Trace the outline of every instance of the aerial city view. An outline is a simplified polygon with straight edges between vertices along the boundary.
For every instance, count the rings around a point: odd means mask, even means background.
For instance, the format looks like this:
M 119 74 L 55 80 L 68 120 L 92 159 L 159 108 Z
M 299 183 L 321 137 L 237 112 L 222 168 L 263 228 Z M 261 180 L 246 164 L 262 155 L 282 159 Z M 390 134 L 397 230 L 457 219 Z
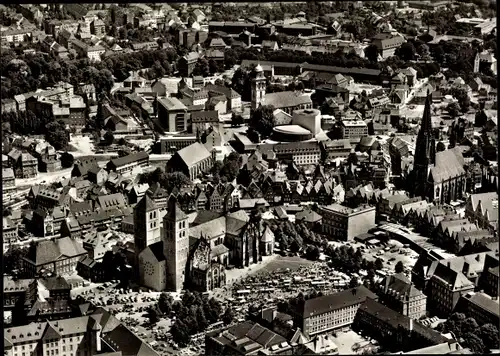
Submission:
M 3 286 L 4 356 L 108 356 L 470 354 L 500 354 L 498 198 L 497 55 L 496 0 L 338 1 L 325 2 L 149 3 L 0 4 L 3 225 Z

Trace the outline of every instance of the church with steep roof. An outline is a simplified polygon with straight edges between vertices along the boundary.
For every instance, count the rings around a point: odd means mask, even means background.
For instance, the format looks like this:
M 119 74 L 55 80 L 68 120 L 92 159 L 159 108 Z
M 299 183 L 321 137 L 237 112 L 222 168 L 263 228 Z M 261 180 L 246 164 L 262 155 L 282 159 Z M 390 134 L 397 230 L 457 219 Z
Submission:
M 436 144 L 432 128 L 431 115 L 431 95 L 428 93 L 425 104 L 424 112 L 416 143 L 413 169 L 408 178 L 408 190 L 412 197 L 422 197 L 432 202 L 436 202 L 441 204 L 450 202 L 464 197 L 466 186 L 466 173 L 464 169 L 464 158 L 458 148 L 448 149 L 440 152 L 436 152 Z
M 274 242 L 274 235 L 268 226 L 264 226 L 259 212 L 249 214 L 241 210 L 222 215 L 207 211 L 198 211 L 194 217 L 185 215 L 175 197 L 169 199 L 166 213 L 161 214 L 159 206 L 146 194 L 134 208 L 134 234 L 137 276 L 140 284 L 156 291 L 170 291 L 179 292 L 183 289 L 197 290 L 203 292 L 222 287 L 226 284 L 226 268 L 231 265 L 235 267 L 247 267 L 262 261 L 262 256 L 273 254 Z M 160 216 L 164 214 L 162 221 Z

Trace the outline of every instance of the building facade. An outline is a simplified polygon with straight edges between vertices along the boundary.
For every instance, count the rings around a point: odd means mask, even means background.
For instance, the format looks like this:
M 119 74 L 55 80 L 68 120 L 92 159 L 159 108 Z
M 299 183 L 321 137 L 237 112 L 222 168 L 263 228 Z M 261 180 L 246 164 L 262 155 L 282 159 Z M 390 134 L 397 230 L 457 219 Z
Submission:
M 333 294 L 310 299 L 307 300 L 293 312 L 294 324 L 299 327 L 306 336 L 316 335 L 332 331 L 333 330 L 349 327 L 352 323 L 356 315 L 359 306 L 364 303 L 367 298 L 377 299 L 376 295 L 363 286 L 361 286 Z
M 359 207 L 354 209 L 337 204 L 330 204 L 332 205 L 324 206 L 319 208 L 319 213 L 322 217 L 322 232 L 329 235 L 333 238 L 345 240 L 349 241 L 354 239 L 354 237 L 363 233 L 367 233 L 369 229 L 375 226 L 375 207 Z

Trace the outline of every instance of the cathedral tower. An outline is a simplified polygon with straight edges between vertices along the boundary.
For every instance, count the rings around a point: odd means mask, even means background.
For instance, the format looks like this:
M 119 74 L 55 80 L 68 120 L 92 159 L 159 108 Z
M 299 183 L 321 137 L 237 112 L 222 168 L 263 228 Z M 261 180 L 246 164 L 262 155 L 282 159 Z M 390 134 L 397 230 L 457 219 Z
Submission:
M 167 290 L 170 291 L 180 292 L 184 287 L 184 285 L 189 246 L 189 228 L 188 217 L 181 209 L 175 197 L 171 197 L 168 203 L 168 211 L 163 220 L 163 243 L 164 255 L 166 260 L 167 278 Z
M 147 195 L 145 195 L 134 208 L 134 241 L 136 254 L 138 254 L 148 246 L 160 241 L 161 240 L 160 221 L 160 215 L 158 207 L 152 199 Z
M 429 187 L 428 180 L 429 170 L 435 163 L 435 159 L 436 153 L 435 148 L 435 139 L 432 131 L 431 112 L 431 95 L 428 90 L 422 121 L 420 129 L 418 133 L 415 149 L 413 169 L 409 177 L 409 191 L 412 196 L 418 196 L 422 197 L 433 196 L 433 192 L 429 192 Z
M 263 69 L 259 64 L 254 70 L 255 76 L 252 80 L 251 85 L 251 99 L 252 109 L 255 109 L 264 104 L 264 100 L 266 88 L 266 80 Z

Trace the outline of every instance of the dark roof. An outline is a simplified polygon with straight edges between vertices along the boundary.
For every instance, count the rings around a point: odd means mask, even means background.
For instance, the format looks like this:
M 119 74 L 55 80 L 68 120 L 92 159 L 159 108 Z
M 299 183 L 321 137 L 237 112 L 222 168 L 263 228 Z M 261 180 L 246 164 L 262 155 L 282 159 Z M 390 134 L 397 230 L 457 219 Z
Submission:
M 191 120 L 193 123 L 196 122 L 218 122 L 219 118 L 218 111 L 214 110 L 210 110 L 206 111 L 195 111 L 191 113 Z
M 156 204 L 147 194 L 143 196 L 143 197 L 139 202 L 134 208 L 134 212 L 136 211 L 147 212 L 151 211 L 156 210 L 158 209 Z
M 145 151 L 141 151 L 141 152 L 136 153 L 125 156 L 111 160 L 110 163 L 111 163 L 116 167 L 120 167 L 133 162 L 144 159 L 148 159 L 149 158 L 149 154 Z
M 199 210 L 194 220 L 191 224 L 191 226 L 195 226 L 203 224 L 207 222 L 218 218 L 222 216 L 223 214 L 219 212 L 210 210 Z
M 119 350 L 121 351 L 123 355 L 146 356 L 158 356 L 158 354 L 148 345 L 136 336 L 133 332 L 123 325 L 120 324 L 111 331 L 103 336 L 104 340 L 112 343 L 119 346 Z
M 83 255 L 87 252 L 82 246 L 81 244 L 69 237 L 65 237 L 54 240 L 40 241 L 35 247 L 30 249 L 27 259 L 31 260 L 33 262 L 38 266 L 54 261 L 61 256 L 66 256 L 67 258 L 71 258 Z
M 58 277 L 53 277 L 47 278 L 41 281 L 45 286 L 48 290 L 62 290 L 71 289 L 71 287 L 63 277 L 57 276 Z
M 344 308 L 350 305 L 360 304 L 364 302 L 368 299 L 375 299 L 378 297 L 364 286 L 360 286 L 355 288 L 350 289 L 333 294 L 323 296 L 307 300 L 305 302 L 301 313 L 304 319 L 315 315 L 319 315 L 334 310 L 341 308 Z
M 148 246 L 148 247 L 151 251 L 155 257 L 158 263 L 159 262 L 163 261 L 166 259 L 163 251 L 163 241 L 158 241 L 160 242 L 157 242 Z

